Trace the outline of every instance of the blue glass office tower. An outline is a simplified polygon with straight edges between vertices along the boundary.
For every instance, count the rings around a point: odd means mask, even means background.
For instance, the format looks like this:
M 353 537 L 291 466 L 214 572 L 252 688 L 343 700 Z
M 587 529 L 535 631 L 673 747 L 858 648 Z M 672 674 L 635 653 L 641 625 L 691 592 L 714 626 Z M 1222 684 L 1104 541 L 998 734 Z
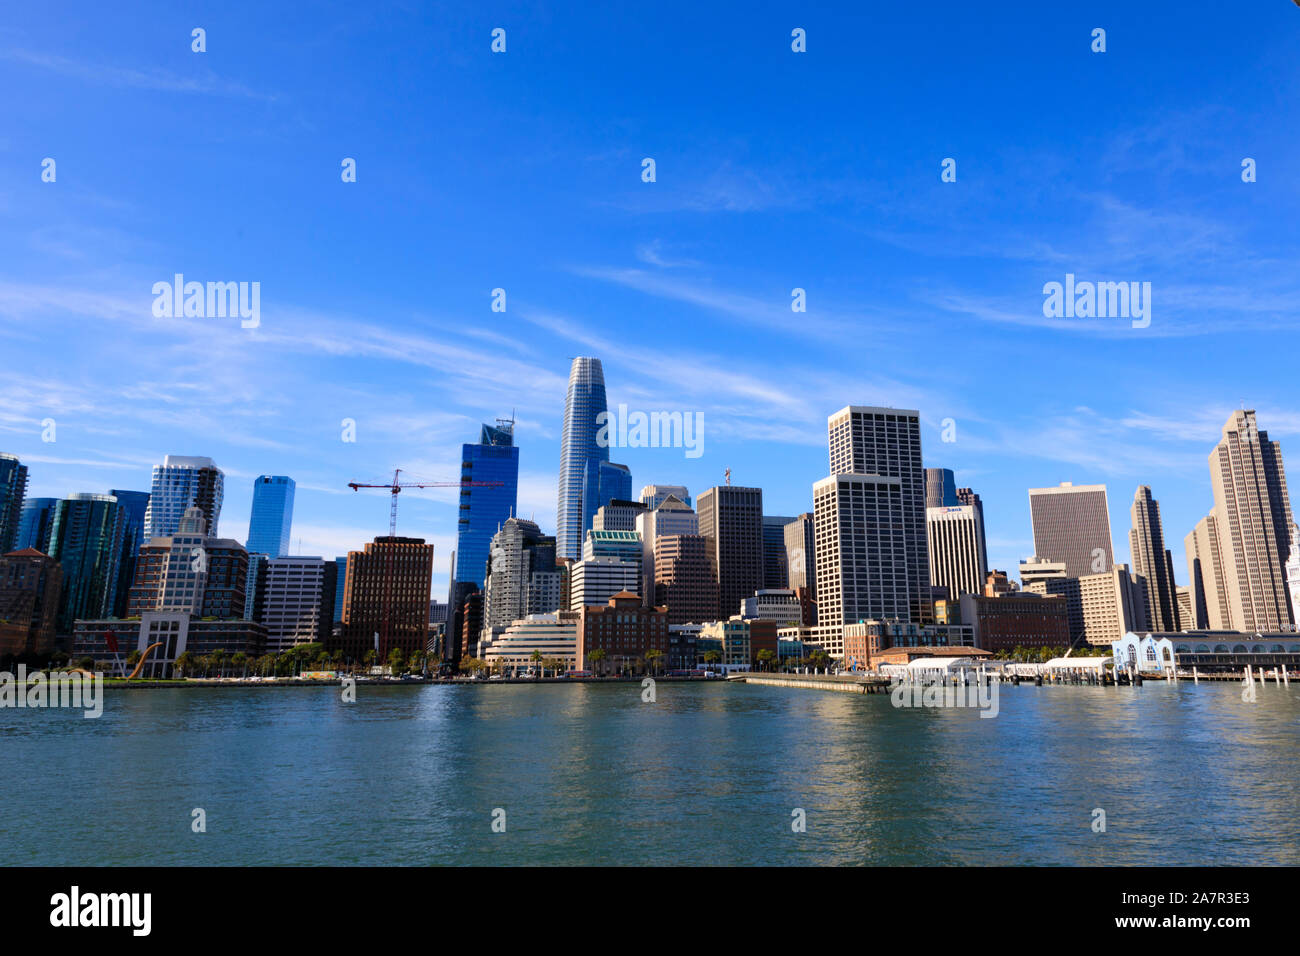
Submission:
M 518 448 L 513 445 L 513 421 L 498 420 L 498 426 L 483 425 L 479 444 L 463 444 L 461 481 L 489 482 L 500 481 L 501 487 L 461 488 L 456 554 L 455 581 L 472 582 L 479 588 L 483 588 L 491 540 L 504 522 L 515 515 L 517 504 L 518 478 Z
M 27 548 L 32 548 L 49 555 L 51 525 L 55 507 L 59 499 L 53 498 L 29 498 L 24 502 L 20 518 L 17 537 L 12 550 L 21 550 Z
M 128 591 L 134 582 L 136 563 L 140 549 L 145 543 L 145 521 L 151 493 L 139 491 L 111 489 L 109 494 L 117 499 L 122 508 L 124 530 L 118 576 L 117 593 L 114 604 L 114 615 L 119 618 L 127 616 Z
M 0 454 L 0 554 L 12 551 L 18 535 L 28 479 L 28 472 L 26 466 L 22 465 L 17 457 L 7 454 Z
M 246 550 L 250 553 L 266 554 L 270 557 L 282 557 L 288 555 L 296 485 L 293 479 L 283 476 L 271 476 L 263 475 L 255 479 Z
M 336 567 L 336 576 L 333 622 L 339 622 L 343 621 L 343 613 L 347 566 L 348 560 L 345 555 L 334 559 Z
M 597 442 L 598 426 L 596 417 L 608 412 L 602 363 L 597 357 L 575 357 L 571 365 L 563 421 L 557 507 L 557 557 L 580 560 L 585 533 L 590 528 L 595 511 L 594 505 L 599 496 L 599 469 L 589 470 L 588 461 L 609 462 L 609 448 Z M 630 497 L 630 486 L 624 497 Z
M 126 522 L 122 508 L 114 496 L 99 494 L 74 494 L 57 503 L 52 523 L 50 556 L 61 563 L 63 577 L 58 628 L 60 634 L 71 634 L 74 620 L 111 617 L 114 606 L 120 559 Z
M 590 459 L 587 463 L 583 492 L 583 539 L 585 543 L 586 533 L 593 527 L 596 511 L 614 499 L 626 501 L 631 500 L 632 477 L 627 466 L 613 462 Z

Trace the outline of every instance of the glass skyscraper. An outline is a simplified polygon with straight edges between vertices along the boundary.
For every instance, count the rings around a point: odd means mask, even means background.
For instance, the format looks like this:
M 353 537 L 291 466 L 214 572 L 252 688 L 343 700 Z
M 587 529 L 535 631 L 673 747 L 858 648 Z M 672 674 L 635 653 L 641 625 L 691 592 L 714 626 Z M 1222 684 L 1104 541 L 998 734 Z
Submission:
M 28 478 L 27 468 L 21 464 L 17 457 L 7 454 L 0 454 L 0 555 L 13 550 L 18 534 Z
M 631 501 L 632 478 L 628 466 L 603 460 L 589 459 L 587 463 L 583 491 L 583 538 L 592 527 L 595 515 L 598 509 L 614 500 Z
M 195 506 L 202 510 L 208 534 L 216 538 L 224 488 L 224 475 L 210 457 L 166 455 L 163 465 L 155 465 L 153 469 L 151 493 L 145 521 L 145 539 L 175 534 L 187 508 Z
M 609 462 L 609 449 L 597 443 L 597 416 L 608 411 L 602 363 L 597 357 L 577 357 L 572 360 L 564 410 L 557 506 L 557 557 L 579 559 L 586 530 L 590 528 L 599 494 L 599 471 L 589 471 L 588 461 Z M 630 481 L 628 491 L 624 497 L 630 497 Z
M 58 626 L 59 634 L 70 634 L 75 620 L 111 617 L 114 607 L 126 520 L 122 507 L 114 496 L 99 494 L 74 494 L 57 503 L 52 523 L 50 556 L 61 563 L 63 578 Z
M 55 508 L 59 499 L 53 498 L 31 498 L 24 501 L 19 524 L 18 534 L 13 546 L 13 550 L 32 548 L 49 555 L 51 524 Z
M 117 592 L 114 605 L 114 614 L 118 617 L 126 617 L 129 591 L 134 581 L 135 568 L 140 549 L 145 543 L 145 520 L 150 497 L 148 492 L 114 489 L 108 493 L 116 498 L 122 507 L 124 526 L 121 558 L 119 564 Z
M 247 552 L 262 554 L 272 557 L 282 557 L 288 555 L 296 485 L 293 479 L 283 476 L 272 476 L 262 475 L 255 480 L 246 548 Z
M 460 494 L 456 555 L 455 580 L 459 582 L 472 582 L 480 589 L 484 586 L 486 568 L 492 538 L 508 518 L 516 517 L 518 481 L 518 448 L 513 445 L 513 423 L 498 419 L 498 426 L 483 425 L 479 444 L 463 444 L 461 481 L 489 482 L 500 481 L 501 487 L 462 488 Z

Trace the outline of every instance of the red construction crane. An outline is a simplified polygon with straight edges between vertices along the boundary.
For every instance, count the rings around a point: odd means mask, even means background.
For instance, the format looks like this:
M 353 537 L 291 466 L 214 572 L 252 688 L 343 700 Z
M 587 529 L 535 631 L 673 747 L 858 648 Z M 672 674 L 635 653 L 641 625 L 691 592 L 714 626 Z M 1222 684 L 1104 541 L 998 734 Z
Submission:
M 504 481 L 475 481 L 463 480 L 455 482 L 400 482 L 401 469 L 395 469 L 392 483 L 382 484 L 374 484 L 355 482 L 349 482 L 348 486 L 355 491 L 364 488 L 388 488 L 391 494 L 390 522 L 389 537 L 395 537 L 397 514 L 398 495 L 403 488 L 424 488 L 447 487 L 472 488 L 479 487 L 503 487 Z M 385 551 L 384 597 L 383 620 L 381 643 L 377 650 L 380 664 L 385 659 L 389 644 L 390 614 L 392 603 L 392 570 L 393 548 L 391 544 Z

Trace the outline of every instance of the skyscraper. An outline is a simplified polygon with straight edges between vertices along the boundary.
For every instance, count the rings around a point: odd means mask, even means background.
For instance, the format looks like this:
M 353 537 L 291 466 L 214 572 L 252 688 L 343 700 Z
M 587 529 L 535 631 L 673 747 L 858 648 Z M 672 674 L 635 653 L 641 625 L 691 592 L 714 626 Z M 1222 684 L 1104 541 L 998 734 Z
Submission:
M 640 591 L 646 604 L 662 603 L 656 596 L 657 540 L 664 535 L 697 535 L 699 531 L 698 515 L 685 502 L 674 495 L 670 493 L 636 516 L 635 529 L 641 538 L 642 548 L 642 584 Z M 642 494 L 643 501 L 646 497 L 644 488 Z
M 1193 615 L 1192 626 L 1197 629 L 1230 630 L 1236 629 L 1227 595 L 1228 582 L 1222 554 L 1216 515 L 1212 512 L 1200 520 L 1184 541 L 1187 558 Z
M 479 444 L 462 444 L 461 482 L 502 482 L 500 487 L 461 488 L 453 580 L 483 587 L 492 538 L 508 519 L 516 516 L 518 485 L 519 449 L 513 445 L 513 420 L 497 419 L 497 426 L 483 424 Z
M 267 653 L 279 653 L 297 644 L 318 642 L 325 643 L 332 634 L 333 607 L 336 583 L 336 564 L 318 557 L 289 556 L 268 558 L 259 604 L 259 620 L 267 629 Z
M 148 492 L 129 490 L 113 489 L 108 493 L 117 499 L 123 510 L 124 528 L 122 544 L 122 554 L 119 564 L 118 581 L 113 613 L 118 617 L 126 617 L 130 589 L 134 583 L 136 562 L 140 551 L 146 541 L 144 536 L 146 515 L 150 496 Z
M 956 495 L 959 504 L 973 507 L 979 519 L 979 539 L 980 561 L 982 566 L 987 569 L 988 565 L 986 537 L 986 525 L 982 501 L 979 495 L 970 488 L 957 488 Z
M 828 417 L 830 476 L 857 475 L 897 478 L 903 551 L 904 569 L 888 569 L 883 574 L 893 581 L 907 580 L 910 612 L 900 619 L 929 624 L 933 617 L 930 589 L 925 506 L 925 476 L 923 467 L 919 415 L 917 411 L 879 407 L 847 406 Z M 817 553 L 819 604 L 823 572 L 820 566 L 822 551 L 819 543 Z M 819 615 L 819 623 L 835 625 L 841 623 L 837 618 L 824 618 Z M 879 554 L 894 553 L 891 548 L 881 546 Z
M 758 488 L 726 485 L 712 487 L 697 496 L 699 533 L 708 539 L 711 572 L 718 583 L 719 597 L 718 618 L 725 619 L 736 613 L 744 600 L 763 588 L 764 558 L 762 515 L 762 490 Z
M 203 514 L 208 534 L 216 537 L 224 489 L 224 475 L 210 457 L 167 455 L 163 464 L 153 466 L 151 493 L 145 519 L 145 539 L 171 535 L 175 533 L 186 510 L 196 505 Z
M 122 507 L 114 496 L 99 494 L 73 494 L 57 503 L 51 529 L 50 556 L 61 563 L 63 581 L 57 629 L 61 635 L 72 634 L 74 621 L 80 618 L 107 618 L 113 613 L 125 523 Z
M 248 552 L 264 554 L 272 558 L 288 555 L 290 547 L 290 538 L 296 485 L 293 479 L 285 476 L 273 476 L 263 475 L 255 479 L 246 548 Z
M 808 588 L 810 599 L 816 601 L 816 587 L 814 515 L 810 512 L 799 515 L 790 521 L 784 529 L 790 588 Z
M 959 505 L 953 471 L 945 468 L 925 468 L 926 492 L 926 508 L 939 508 Z
M 51 523 L 58 498 L 26 498 L 21 513 L 18 533 L 14 546 L 15 551 L 29 547 L 48 555 Z
M 764 580 L 763 589 L 777 590 L 789 588 L 789 570 L 785 544 L 785 526 L 795 519 L 790 516 L 763 515 Z
M 818 640 L 833 657 L 843 653 L 843 626 L 870 619 L 888 622 L 912 622 L 920 596 L 909 549 L 914 547 L 906 515 L 913 499 L 924 504 L 920 486 L 905 497 L 901 478 L 859 474 L 835 474 L 813 484 L 815 533 Z M 928 601 L 929 581 L 928 566 L 923 581 Z
M 586 476 L 584 481 L 583 504 L 584 535 L 593 527 L 595 515 L 603 507 L 615 501 L 625 501 L 630 499 L 632 480 L 630 471 L 626 465 L 601 460 L 589 459 L 586 466 Z
M 589 472 L 588 461 L 609 461 L 609 448 L 597 442 L 597 416 L 608 412 L 602 362 L 593 357 L 576 357 L 571 364 L 563 421 L 557 507 L 557 552 L 559 557 L 579 559 L 585 533 L 589 528 L 595 509 L 584 515 L 584 494 Z M 587 499 L 594 504 L 599 491 L 598 486 Z M 630 496 L 630 487 L 628 493 L 618 496 L 625 498 Z
M 1150 487 L 1143 485 L 1137 488 L 1131 510 L 1130 548 L 1134 572 L 1145 583 L 1148 624 L 1152 631 L 1171 632 L 1180 630 L 1176 585 L 1171 554 L 1165 547 L 1158 502 L 1153 498 Z
M 1244 631 L 1263 632 L 1287 629 L 1294 624 L 1284 572 L 1289 553 L 1292 516 L 1279 444 L 1269 440 L 1266 432 L 1259 431 L 1254 410 L 1238 410 L 1231 415 L 1223 428 L 1221 439 L 1209 457 L 1214 504 L 1229 605 L 1234 626 Z
M 716 616 L 718 608 L 717 584 L 710 571 L 708 539 L 696 534 L 665 534 L 658 537 L 654 547 L 654 595 L 649 604 L 667 607 L 669 624 L 701 623 L 711 620 Z
M 1035 555 L 1046 560 L 1065 563 L 1069 577 L 1080 577 L 1091 574 L 1108 572 L 1114 563 L 1105 485 L 1074 485 L 1068 481 L 1057 487 L 1029 489 Z
M 483 621 L 484 640 L 490 641 L 515 621 L 534 613 L 553 613 L 560 607 L 560 572 L 555 563 L 555 537 L 543 534 L 536 522 L 515 517 L 507 519 L 491 540 L 488 567 L 484 590 Z
M 928 551 L 930 564 L 931 586 L 947 588 L 949 600 L 957 601 L 962 594 L 981 594 L 988 568 L 983 565 L 980 545 L 983 537 L 980 518 L 974 507 L 963 505 L 927 508 Z
M 0 453 L 0 554 L 14 550 L 23 509 L 28 477 L 27 468 L 13 455 Z
M 341 639 L 329 641 L 331 650 L 340 649 L 353 660 L 363 660 L 368 651 L 375 650 L 379 662 L 386 662 L 392 649 L 400 649 L 407 657 L 413 651 L 426 649 L 431 585 L 435 547 L 419 538 L 381 536 L 366 544 L 363 551 L 352 551 L 348 554 L 344 604 L 344 624 Z

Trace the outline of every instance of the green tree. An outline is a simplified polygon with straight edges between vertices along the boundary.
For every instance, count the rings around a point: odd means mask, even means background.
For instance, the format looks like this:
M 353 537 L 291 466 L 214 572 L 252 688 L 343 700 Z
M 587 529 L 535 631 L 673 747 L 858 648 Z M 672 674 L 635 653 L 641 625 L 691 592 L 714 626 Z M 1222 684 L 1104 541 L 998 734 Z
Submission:
M 586 657 L 595 667 L 595 673 L 599 675 L 603 674 L 604 666 L 607 656 L 606 651 L 602 648 L 597 648 L 592 651 Z
M 775 661 L 777 656 L 775 652 L 769 649 L 764 648 L 757 653 L 756 658 L 762 670 L 771 670 L 771 664 Z

